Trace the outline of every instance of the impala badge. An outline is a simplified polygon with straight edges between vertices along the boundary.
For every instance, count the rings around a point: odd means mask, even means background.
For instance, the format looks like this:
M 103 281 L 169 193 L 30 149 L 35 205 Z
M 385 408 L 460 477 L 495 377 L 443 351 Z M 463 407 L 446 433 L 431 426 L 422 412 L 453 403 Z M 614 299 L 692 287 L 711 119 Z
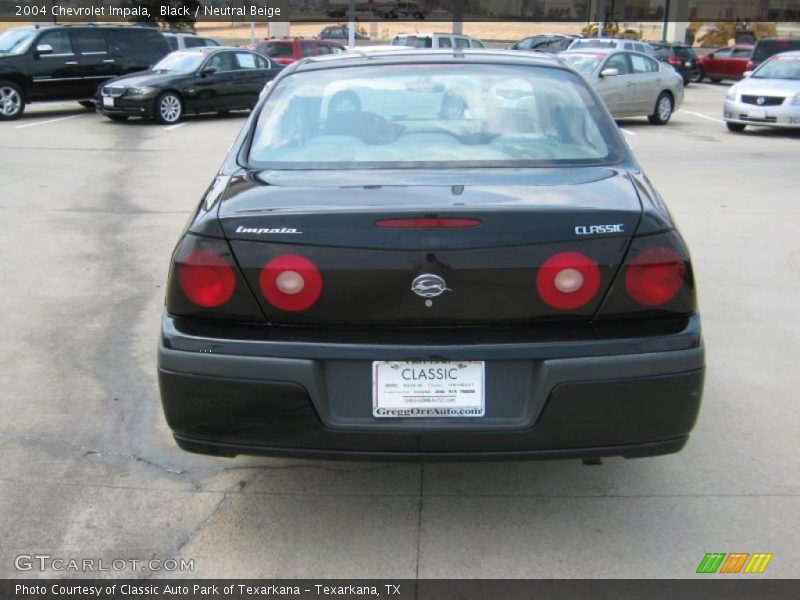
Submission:
M 416 277 L 412 282 L 411 289 L 417 295 L 424 298 L 430 298 L 439 296 L 446 291 L 452 291 L 447 287 L 444 279 L 439 276 L 432 274 L 423 274 Z

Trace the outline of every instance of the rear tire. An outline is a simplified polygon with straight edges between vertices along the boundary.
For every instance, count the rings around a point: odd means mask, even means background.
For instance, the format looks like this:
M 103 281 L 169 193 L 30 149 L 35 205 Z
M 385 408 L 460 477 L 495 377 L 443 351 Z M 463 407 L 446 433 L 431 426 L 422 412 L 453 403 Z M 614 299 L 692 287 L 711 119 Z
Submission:
M 653 114 L 649 115 L 648 118 L 649 122 L 654 125 L 665 125 L 670 121 L 674 106 L 672 96 L 667 92 L 662 92 L 658 97 L 655 106 Z
M 23 113 L 25 108 L 25 102 L 22 90 L 17 84 L 9 81 L 0 81 L 0 121 L 6 121 L 18 119 Z
M 726 122 L 726 126 L 729 131 L 735 133 L 742 133 L 745 129 L 746 125 L 737 123 Z
M 171 125 L 177 123 L 181 118 L 183 114 L 183 106 L 181 98 L 175 92 L 164 92 L 156 98 L 154 115 L 157 122 L 166 125 Z
M 698 83 L 702 82 L 704 78 L 704 74 L 701 68 L 697 73 L 692 79 L 692 82 L 697 83 Z

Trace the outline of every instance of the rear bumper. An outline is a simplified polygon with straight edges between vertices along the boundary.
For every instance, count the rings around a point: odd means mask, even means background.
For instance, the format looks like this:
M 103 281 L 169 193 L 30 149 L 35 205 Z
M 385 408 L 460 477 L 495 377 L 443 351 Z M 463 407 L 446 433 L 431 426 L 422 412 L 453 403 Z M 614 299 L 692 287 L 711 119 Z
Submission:
M 608 339 L 567 343 L 481 344 L 419 348 L 362 343 L 345 351 L 316 344 L 285 342 L 263 354 L 267 341 L 250 343 L 250 349 L 229 355 L 226 343 L 181 333 L 172 319 L 166 316 L 158 361 L 159 386 L 165 415 L 179 445 L 189 451 L 226 456 L 249 454 L 334 457 L 555 458 L 619 455 L 629 457 L 657 455 L 681 450 L 696 419 L 702 395 L 705 359 L 696 316 L 682 332 L 633 341 L 634 352 L 610 355 Z M 400 359 L 486 360 L 486 417 L 478 419 L 376 419 L 372 417 L 371 361 Z M 195 340 L 212 352 L 189 350 Z

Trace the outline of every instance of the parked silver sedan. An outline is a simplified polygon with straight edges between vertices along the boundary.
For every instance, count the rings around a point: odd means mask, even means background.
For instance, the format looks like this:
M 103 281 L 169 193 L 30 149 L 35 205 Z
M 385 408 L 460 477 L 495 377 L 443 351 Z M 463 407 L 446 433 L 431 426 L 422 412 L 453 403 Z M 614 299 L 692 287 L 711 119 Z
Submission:
M 684 92 L 682 77 L 670 66 L 642 53 L 615 49 L 592 48 L 579 50 L 569 50 L 558 55 L 562 59 L 570 66 L 583 75 L 601 96 L 614 118 L 647 116 L 651 124 L 663 125 L 668 122 L 672 114 L 682 104 Z
M 775 55 L 763 63 L 751 74 L 744 73 L 747 77 L 729 88 L 724 102 L 723 115 L 729 130 L 733 132 L 741 132 L 748 125 L 788 128 L 800 128 L 800 50 Z

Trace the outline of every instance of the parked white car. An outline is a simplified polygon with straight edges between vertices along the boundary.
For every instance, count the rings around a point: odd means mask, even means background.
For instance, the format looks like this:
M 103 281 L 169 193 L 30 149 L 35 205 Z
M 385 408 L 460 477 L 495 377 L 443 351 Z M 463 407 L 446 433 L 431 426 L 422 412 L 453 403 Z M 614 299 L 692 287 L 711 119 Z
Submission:
M 464 35 L 460 35 L 449 33 L 402 33 L 395 36 L 392 40 L 392 45 L 420 48 L 446 49 L 457 48 L 485 48 L 485 45 L 480 40 Z
M 626 50 L 644 53 L 654 58 L 658 58 L 655 48 L 647 42 L 638 40 L 633 40 L 625 38 L 578 38 L 571 43 L 568 50 L 585 50 L 599 48 L 604 48 Z
M 800 50 L 775 55 L 763 63 L 751 74 L 745 73 L 745 78 L 730 87 L 724 101 L 723 116 L 728 129 L 733 132 L 741 132 L 748 125 L 788 128 L 800 128 Z

